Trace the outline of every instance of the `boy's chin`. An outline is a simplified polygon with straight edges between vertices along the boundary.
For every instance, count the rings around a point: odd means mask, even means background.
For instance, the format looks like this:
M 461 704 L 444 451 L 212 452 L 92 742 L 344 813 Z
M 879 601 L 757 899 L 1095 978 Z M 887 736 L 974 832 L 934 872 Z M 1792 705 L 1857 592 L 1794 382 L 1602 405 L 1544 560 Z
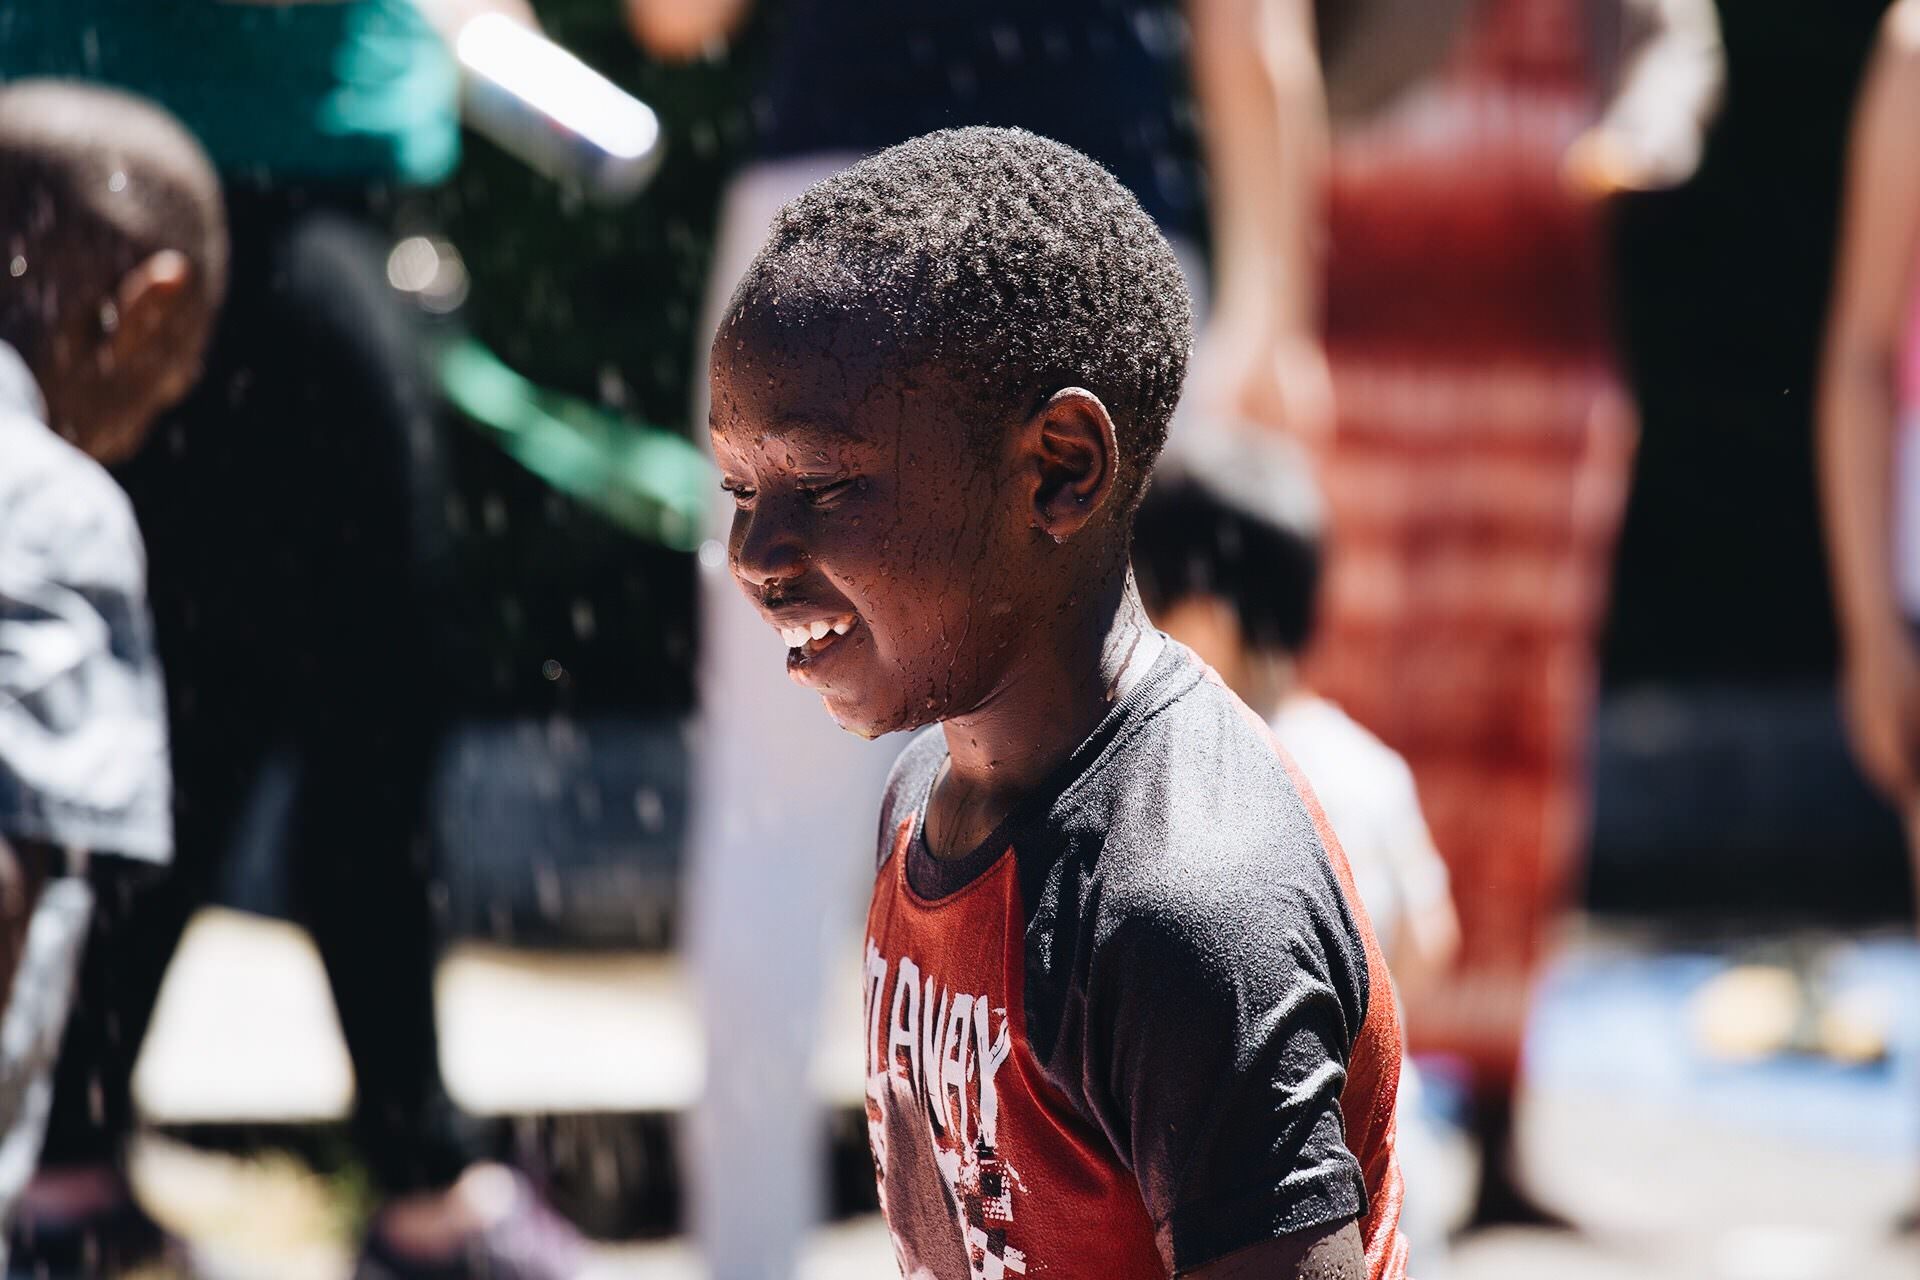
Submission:
M 938 709 L 923 707 L 917 711 L 896 700 L 881 700 L 877 703 L 834 690 L 820 690 L 824 707 L 840 728 L 864 739 L 873 740 L 893 733 L 915 731 L 939 720 Z

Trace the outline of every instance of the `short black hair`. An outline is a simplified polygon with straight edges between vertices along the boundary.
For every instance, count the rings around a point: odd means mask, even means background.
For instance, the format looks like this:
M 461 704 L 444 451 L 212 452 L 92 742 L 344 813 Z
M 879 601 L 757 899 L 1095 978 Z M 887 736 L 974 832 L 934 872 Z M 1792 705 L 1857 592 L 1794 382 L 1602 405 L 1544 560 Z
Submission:
M 1155 477 L 1135 520 L 1133 565 L 1148 612 L 1157 613 L 1196 596 L 1217 596 L 1235 609 L 1243 641 L 1251 648 L 1299 654 L 1313 635 L 1325 547 L 1323 508 L 1304 458 L 1280 440 L 1224 440 L 1185 452 Z
M 933 132 L 869 156 L 809 189 L 782 209 L 732 297 L 730 314 L 769 305 L 802 323 L 846 315 L 883 320 L 907 363 L 927 362 L 978 393 L 982 417 L 999 423 L 1009 412 L 1032 413 L 1059 388 L 1079 385 L 1099 396 L 1113 417 L 1121 451 L 1115 491 L 1130 512 L 1164 442 L 1185 375 L 1192 339 L 1192 300 L 1170 244 L 1133 194 L 1096 161 L 1058 142 L 1019 129 L 971 127 Z
M 224 295 L 228 246 L 219 182 L 213 166 L 194 137 L 162 108 L 126 93 L 78 81 L 27 79 L 0 85 L 0 264 L 12 277 L 0 291 L 0 337 L 35 365 L 58 325 L 61 306 L 97 304 L 140 260 L 170 248 L 185 255 L 192 267 L 195 301 L 212 313 Z

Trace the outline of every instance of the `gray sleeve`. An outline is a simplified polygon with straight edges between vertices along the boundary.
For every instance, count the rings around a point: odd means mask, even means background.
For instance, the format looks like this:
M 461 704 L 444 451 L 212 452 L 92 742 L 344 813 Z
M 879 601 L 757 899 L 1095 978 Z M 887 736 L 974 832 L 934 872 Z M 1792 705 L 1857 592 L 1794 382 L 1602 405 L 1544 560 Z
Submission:
M 1361 1167 L 1346 1145 L 1341 1100 L 1349 1057 L 1365 1006 L 1365 959 L 1342 914 L 1325 896 L 1242 881 L 1183 893 L 1132 894 L 1110 911 L 1097 943 L 1090 980 L 1086 1080 L 1143 1194 L 1165 1264 L 1174 1274 L 1190 1270 L 1257 1243 L 1343 1223 L 1365 1211 Z
M 162 863 L 171 853 L 170 788 L 163 689 L 147 610 L 144 553 L 131 510 L 117 487 L 102 473 L 81 474 L 36 488 L 31 498 L 7 514 L 0 540 L 0 834 Z

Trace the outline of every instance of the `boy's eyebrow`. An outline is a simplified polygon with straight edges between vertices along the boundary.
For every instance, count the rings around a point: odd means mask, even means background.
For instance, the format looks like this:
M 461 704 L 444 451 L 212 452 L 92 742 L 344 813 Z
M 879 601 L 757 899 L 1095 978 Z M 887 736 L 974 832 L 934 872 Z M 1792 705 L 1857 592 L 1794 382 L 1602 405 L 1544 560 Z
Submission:
M 814 437 L 820 443 L 837 447 L 848 445 L 869 445 L 872 441 L 843 419 L 826 421 L 818 415 L 799 411 L 779 413 L 773 420 L 774 432 L 784 439 Z
M 773 436 L 790 443 L 812 442 L 826 448 L 841 448 L 849 445 L 865 447 L 875 443 L 872 438 L 860 432 L 844 419 L 824 418 L 821 414 L 800 410 L 787 410 L 772 415 L 767 430 L 760 434 Z M 723 424 L 717 411 L 710 409 L 706 424 L 710 433 L 722 434 L 733 424 Z

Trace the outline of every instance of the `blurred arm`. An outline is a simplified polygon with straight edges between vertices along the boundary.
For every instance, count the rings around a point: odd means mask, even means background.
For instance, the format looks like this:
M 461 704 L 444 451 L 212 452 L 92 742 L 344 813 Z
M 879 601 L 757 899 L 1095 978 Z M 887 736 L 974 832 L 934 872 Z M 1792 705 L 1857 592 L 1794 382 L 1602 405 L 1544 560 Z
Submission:
M 1305 438 L 1321 434 L 1331 427 L 1331 400 L 1319 332 L 1323 186 L 1329 148 L 1327 112 L 1310 0 L 1194 0 L 1189 4 L 1194 81 L 1208 168 L 1214 257 L 1212 314 L 1197 366 L 1200 397 L 1213 412 L 1279 425 Z
M 1825 524 L 1843 645 L 1849 720 L 1856 750 L 1869 776 L 1892 796 L 1910 790 L 1914 775 L 1908 729 L 1920 673 L 1894 591 L 1891 547 L 1896 374 L 1903 327 L 1915 282 L 1916 248 L 1920 246 L 1920 159 L 1914 152 L 1914 122 L 1920 119 L 1920 2 L 1903 0 L 1888 15 L 1862 91 L 1851 141 L 1844 221 L 1823 363 L 1818 415 L 1818 449 Z
M 1399 994 L 1408 1008 L 1418 1008 L 1450 970 L 1458 956 L 1462 941 L 1461 928 L 1456 908 L 1449 895 L 1405 915 L 1398 923 L 1392 969 Z
M 623 0 L 629 28 L 636 41 L 650 54 L 667 61 L 688 61 L 732 35 L 741 25 L 750 7 L 751 0 Z
M 1599 123 L 1576 144 L 1568 159 L 1569 178 L 1591 195 L 1603 196 L 1624 190 L 1653 190 L 1675 186 L 1691 177 L 1700 163 L 1706 131 L 1721 103 L 1725 84 L 1725 65 L 1718 18 L 1711 0 L 1623 0 L 1625 45 L 1621 51 L 1623 72 Z
M 1309 0 L 1194 0 L 1191 9 L 1194 84 L 1199 102 L 1208 168 L 1214 247 L 1217 255 L 1215 309 L 1224 314 L 1267 312 L 1284 330 L 1310 330 L 1317 320 L 1321 185 L 1328 151 L 1328 127 Z
M 1391 776 L 1384 774 L 1374 783 L 1379 797 L 1382 840 L 1380 850 L 1395 879 L 1401 908 L 1393 922 L 1390 955 L 1396 988 L 1408 1009 L 1416 1009 L 1456 962 L 1462 941 L 1460 922 L 1451 893 L 1449 871 L 1434 842 L 1419 801 L 1417 785 L 1409 767 L 1397 755 Z

